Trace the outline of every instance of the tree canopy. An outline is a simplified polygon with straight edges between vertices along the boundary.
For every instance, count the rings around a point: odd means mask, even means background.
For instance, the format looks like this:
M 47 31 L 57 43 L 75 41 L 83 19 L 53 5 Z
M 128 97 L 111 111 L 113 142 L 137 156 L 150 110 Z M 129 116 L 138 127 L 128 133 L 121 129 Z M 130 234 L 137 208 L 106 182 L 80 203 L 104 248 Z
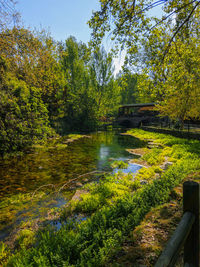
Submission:
M 200 2 L 196 0 L 191 1 L 187 0 L 149 1 L 137 1 L 123 0 L 119 1 L 111 0 L 100 0 L 101 6 L 100 11 L 94 12 L 89 24 L 92 29 L 92 43 L 97 46 L 108 32 L 115 44 L 114 50 L 121 48 L 127 50 L 126 63 L 130 70 L 139 72 L 138 87 L 139 92 L 137 101 L 155 101 L 160 105 L 156 106 L 163 115 L 168 115 L 173 119 L 178 119 L 183 121 L 188 118 L 200 118 L 199 103 L 200 88 L 199 83 L 199 76 L 200 64 L 198 55 L 199 51 L 200 9 Z M 159 12 L 162 13 L 159 18 L 152 15 L 151 11 L 158 6 L 162 7 Z
M 97 125 L 101 117 L 116 111 L 120 102 L 120 90 L 114 78 L 112 58 L 103 48 L 99 48 L 98 52 L 92 53 L 86 44 L 79 42 L 73 37 L 69 37 L 65 42 L 61 43 L 54 41 L 45 31 L 35 32 L 22 27 L 7 28 L 0 30 L 0 138 L 0 153 L 2 156 L 7 153 L 21 150 L 35 142 L 43 140 L 56 134 L 63 134 L 73 131 L 88 131 L 94 129 Z

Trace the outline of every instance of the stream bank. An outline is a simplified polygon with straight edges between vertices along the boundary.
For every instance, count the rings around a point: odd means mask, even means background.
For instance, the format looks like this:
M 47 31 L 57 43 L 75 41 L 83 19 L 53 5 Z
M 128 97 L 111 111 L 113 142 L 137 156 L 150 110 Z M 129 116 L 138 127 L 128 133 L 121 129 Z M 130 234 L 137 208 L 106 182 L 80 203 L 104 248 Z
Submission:
M 146 214 L 153 208 L 170 201 L 170 193 L 172 189 L 181 183 L 189 174 L 200 170 L 200 142 L 196 141 L 190 141 L 165 135 L 148 133 L 137 129 L 128 133 L 144 140 L 150 140 L 160 144 L 162 147 L 156 147 L 149 149 L 143 155 L 141 159 L 152 167 L 140 169 L 133 178 L 133 174 L 118 173 L 106 175 L 97 181 L 85 184 L 82 189 L 86 189 L 86 194 L 83 194 L 78 200 L 74 199 L 62 212 L 61 217 L 65 223 L 61 225 L 60 229 L 49 225 L 47 228 L 37 235 L 35 245 L 31 246 L 26 243 L 28 236 L 21 237 L 21 247 L 9 260 L 9 264 L 25 266 L 32 264 L 38 265 L 42 263 L 46 266 L 57 266 L 61 262 L 68 266 L 108 266 L 114 264 L 117 254 L 120 250 L 121 246 L 135 227 L 138 226 Z M 166 170 L 162 170 L 160 167 L 165 161 L 166 156 L 173 164 L 169 166 Z M 79 213 L 82 216 L 76 219 L 72 216 Z M 29 249 L 23 250 L 23 246 Z
M 18 241 L 21 232 L 28 230 L 25 234 L 31 234 L 36 231 L 43 225 L 60 225 L 59 219 L 59 215 L 62 209 L 70 200 L 76 192 L 86 184 L 100 179 L 105 173 L 112 171 L 111 165 L 113 161 L 118 160 L 126 161 L 134 157 L 125 149 L 145 146 L 146 143 L 138 139 L 126 136 L 121 136 L 120 132 L 110 131 L 94 133 L 86 136 L 82 135 L 70 135 L 61 139 L 51 140 L 48 144 L 35 146 L 28 154 L 21 157 L 9 159 L 1 162 L 0 169 L 0 185 L 1 189 L 0 216 L 0 241 L 6 241 L 9 247 L 13 248 Z M 137 164 L 129 164 L 128 172 L 138 170 Z

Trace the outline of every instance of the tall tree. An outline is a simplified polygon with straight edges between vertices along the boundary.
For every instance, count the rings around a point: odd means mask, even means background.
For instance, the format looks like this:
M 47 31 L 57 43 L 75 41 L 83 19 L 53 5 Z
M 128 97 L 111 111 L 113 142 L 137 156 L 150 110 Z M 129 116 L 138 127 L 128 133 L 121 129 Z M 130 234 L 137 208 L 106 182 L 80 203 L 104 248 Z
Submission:
M 137 83 L 138 75 L 136 74 L 132 74 L 130 70 L 126 69 L 125 68 L 122 72 L 121 70 L 117 76 L 117 80 L 120 87 L 121 95 L 121 104 L 129 104 L 136 103 L 138 95 L 137 88 Z
M 120 88 L 114 78 L 114 70 L 113 65 L 112 58 L 111 54 L 107 54 L 104 48 L 102 46 L 101 50 L 99 47 L 92 55 L 90 65 L 90 72 L 93 91 L 94 97 L 96 101 L 99 116 L 103 116 L 116 110 L 120 101 Z
M 92 96 L 91 90 L 89 73 L 87 64 L 90 58 L 89 55 L 90 55 L 89 50 L 86 45 L 81 42 L 79 44 L 74 37 L 69 37 L 64 44 L 60 44 L 60 62 L 62 70 L 64 74 L 65 84 L 63 94 L 64 121 L 65 129 L 83 129 L 89 127 L 92 123 L 96 121 L 96 117 L 94 103 Z
M 0 87 L 0 150 L 1 154 L 7 152 L 11 152 L 16 150 L 20 150 L 28 145 L 32 144 L 35 140 L 42 139 L 52 134 L 52 131 L 49 126 L 49 106 L 45 96 L 49 96 L 49 84 L 55 85 L 56 81 L 53 74 L 53 69 L 50 63 L 52 59 L 52 49 L 46 47 L 37 36 L 28 30 L 21 28 L 13 28 L 0 32 L 0 78 L 1 82 Z M 54 86 L 51 86 L 51 90 L 53 90 Z M 49 77 L 45 80 L 45 76 Z M 57 64 L 55 60 L 53 61 Z
M 107 31 L 111 31 L 112 38 L 116 40 L 117 44 L 127 48 L 127 59 L 130 65 L 139 63 L 140 71 L 141 75 L 138 79 L 138 89 L 140 99 L 159 102 L 158 108 L 163 115 L 168 115 L 174 118 L 179 118 L 182 122 L 189 117 L 200 117 L 200 113 L 197 107 L 200 105 L 199 98 L 199 77 L 198 72 L 200 68 L 198 57 L 199 46 L 200 14 L 200 2 L 196 0 L 192 1 L 186 0 L 176 1 L 178 0 L 158 1 L 154 2 L 146 1 L 134 1 L 124 0 L 118 1 L 100 0 L 101 6 L 101 10 L 94 13 L 89 23 L 93 30 L 92 37 L 94 43 L 99 43 Z M 163 15 L 160 19 L 151 17 L 147 11 L 158 5 L 163 5 Z

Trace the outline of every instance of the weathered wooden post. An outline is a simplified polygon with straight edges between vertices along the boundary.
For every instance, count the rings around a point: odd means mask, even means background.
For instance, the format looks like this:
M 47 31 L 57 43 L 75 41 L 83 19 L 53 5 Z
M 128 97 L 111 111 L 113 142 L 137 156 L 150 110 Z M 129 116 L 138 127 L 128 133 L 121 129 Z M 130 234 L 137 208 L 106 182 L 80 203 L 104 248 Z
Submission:
M 198 267 L 200 266 L 200 228 L 199 230 L 200 224 L 199 216 L 200 214 L 200 187 L 198 183 L 192 181 L 188 181 L 183 184 L 183 213 L 188 212 L 188 211 L 194 214 L 195 216 L 195 221 L 187 238 L 185 242 L 184 249 L 184 262 L 185 266 Z

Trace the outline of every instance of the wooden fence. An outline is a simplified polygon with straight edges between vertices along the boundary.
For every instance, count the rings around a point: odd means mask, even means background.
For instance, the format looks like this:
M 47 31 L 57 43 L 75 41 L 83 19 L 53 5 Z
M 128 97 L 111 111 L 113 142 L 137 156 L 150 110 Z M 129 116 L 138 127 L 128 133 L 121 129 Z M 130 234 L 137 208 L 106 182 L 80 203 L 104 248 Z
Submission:
M 183 184 L 183 216 L 174 233 L 170 240 L 168 242 L 164 250 L 157 261 L 154 267 L 170 267 L 175 266 L 175 264 L 181 249 L 184 245 L 184 267 L 200 267 L 200 222 L 199 218 L 200 210 L 200 187 L 198 183 L 192 181 L 188 181 Z

